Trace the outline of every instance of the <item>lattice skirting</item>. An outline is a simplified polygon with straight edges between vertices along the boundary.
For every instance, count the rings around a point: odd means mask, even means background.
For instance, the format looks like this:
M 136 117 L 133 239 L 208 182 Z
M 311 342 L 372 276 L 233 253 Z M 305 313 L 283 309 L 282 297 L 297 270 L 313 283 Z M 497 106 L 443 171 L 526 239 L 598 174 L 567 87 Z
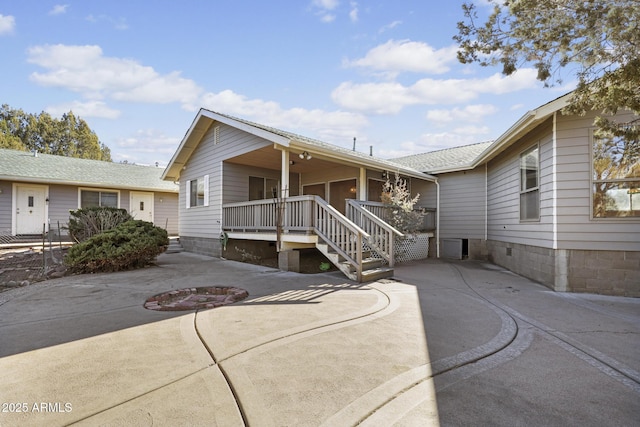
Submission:
M 401 242 L 396 248 L 396 261 L 397 263 L 428 258 L 429 250 L 429 238 L 434 235 L 431 233 L 421 233 Z M 374 250 L 371 256 L 374 257 L 380 257 Z M 366 247 L 365 247 L 365 249 L 371 249 Z
M 429 238 L 432 234 L 419 234 L 402 242 L 396 249 L 396 262 L 403 262 L 428 258 L 429 248 Z

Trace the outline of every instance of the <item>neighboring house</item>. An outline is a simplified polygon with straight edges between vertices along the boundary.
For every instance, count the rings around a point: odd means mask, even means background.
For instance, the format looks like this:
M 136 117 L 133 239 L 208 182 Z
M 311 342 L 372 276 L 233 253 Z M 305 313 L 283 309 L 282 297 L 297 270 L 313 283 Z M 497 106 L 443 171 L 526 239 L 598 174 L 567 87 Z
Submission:
M 122 164 L 93 160 L 82 159 L 5 149 L 0 149 L 0 234 L 12 236 L 42 234 L 42 230 L 56 232 L 59 223 L 61 228 L 67 225 L 69 218 L 69 211 L 91 206 L 110 206 L 126 209 L 137 219 L 149 221 L 175 235 L 178 231 L 178 187 L 175 183 L 162 180 L 163 168 Z M 67 233 L 62 229 L 61 234 Z
M 637 142 L 624 146 L 620 140 L 612 140 L 605 144 L 594 136 L 594 113 L 585 116 L 563 115 L 560 110 L 567 104 L 570 95 L 566 95 L 527 113 L 495 141 L 400 158 L 394 161 L 436 176 L 440 187 L 439 228 L 441 254 L 448 257 L 486 259 L 544 284 L 557 291 L 589 292 L 640 297 L 640 167 Z M 629 112 L 619 112 L 615 118 L 621 125 L 639 119 Z M 432 192 L 424 195 L 428 203 L 436 200 L 436 194 Z
M 180 241 L 185 250 L 215 256 L 236 257 L 260 257 L 279 253 L 280 266 L 296 270 L 297 249 L 317 247 L 348 276 L 356 280 L 364 281 L 393 274 L 395 230 L 371 212 L 381 212 L 379 201 L 385 177 L 396 173 L 409 180 L 412 193 L 425 193 L 435 187 L 435 178 L 412 168 L 280 130 L 202 109 L 198 113 L 162 176 L 168 181 L 180 181 L 179 223 Z M 371 258 L 363 246 L 369 246 L 376 255 Z M 384 259 L 389 266 L 381 267 L 379 259 Z

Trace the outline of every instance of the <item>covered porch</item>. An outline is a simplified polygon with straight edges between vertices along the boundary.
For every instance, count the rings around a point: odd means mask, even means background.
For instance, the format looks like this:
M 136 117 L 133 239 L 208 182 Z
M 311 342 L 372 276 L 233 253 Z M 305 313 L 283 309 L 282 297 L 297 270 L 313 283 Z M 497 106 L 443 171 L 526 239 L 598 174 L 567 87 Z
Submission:
M 387 177 L 398 172 L 392 164 L 381 164 L 380 160 L 354 152 L 350 153 L 358 159 L 346 159 L 334 150 L 322 151 L 314 147 L 286 147 L 275 144 L 225 160 L 223 167 L 223 179 L 224 185 L 222 210 L 222 239 L 256 240 L 275 242 L 278 253 L 307 248 L 316 248 L 351 279 L 362 282 L 392 276 L 394 264 L 398 261 L 398 243 L 406 240 L 404 235 L 386 222 L 386 211 L 380 200 Z M 432 194 L 436 192 L 435 183 L 422 173 L 401 171 L 401 175 L 410 184 L 412 193 Z M 428 251 L 428 239 L 436 233 L 437 211 L 435 207 L 428 207 L 423 232 L 425 258 Z M 238 182 L 243 191 L 232 190 L 231 182 Z

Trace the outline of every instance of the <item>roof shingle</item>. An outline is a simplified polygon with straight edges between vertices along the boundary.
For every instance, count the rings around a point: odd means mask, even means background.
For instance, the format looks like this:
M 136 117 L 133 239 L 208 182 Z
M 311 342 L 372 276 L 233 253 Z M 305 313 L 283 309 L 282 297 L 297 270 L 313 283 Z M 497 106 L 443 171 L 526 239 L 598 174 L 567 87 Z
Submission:
M 462 169 L 471 165 L 474 160 L 487 148 L 494 142 L 488 141 L 464 146 L 444 149 L 427 153 L 411 155 L 403 157 L 392 159 L 393 161 L 426 173 L 436 173 L 439 171 L 454 169 Z
M 156 167 L 132 165 L 93 160 L 81 159 L 38 153 L 37 156 L 29 152 L 7 149 L 0 149 L 0 180 L 16 181 L 25 180 L 32 182 L 40 181 L 40 182 L 99 187 L 170 192 L 178 193 L 178 186 L 172 182 L 161 180 L 163 168 Z

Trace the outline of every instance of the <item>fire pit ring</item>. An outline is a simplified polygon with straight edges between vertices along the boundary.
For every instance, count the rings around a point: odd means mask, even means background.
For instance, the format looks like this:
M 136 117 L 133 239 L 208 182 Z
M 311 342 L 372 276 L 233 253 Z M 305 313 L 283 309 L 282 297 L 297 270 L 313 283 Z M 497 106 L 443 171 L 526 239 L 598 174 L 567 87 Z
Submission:
M 212 286 L 210 287 L 198 287 L 181 289 L 169 291 L 153 296 L 147 299 L 144 304 L 144 308 L 157 311 L 184 311 L 215 308 L 237 302 L 247 298 L 249 294 L 246 290 L 240 288 L 223 286 Z

